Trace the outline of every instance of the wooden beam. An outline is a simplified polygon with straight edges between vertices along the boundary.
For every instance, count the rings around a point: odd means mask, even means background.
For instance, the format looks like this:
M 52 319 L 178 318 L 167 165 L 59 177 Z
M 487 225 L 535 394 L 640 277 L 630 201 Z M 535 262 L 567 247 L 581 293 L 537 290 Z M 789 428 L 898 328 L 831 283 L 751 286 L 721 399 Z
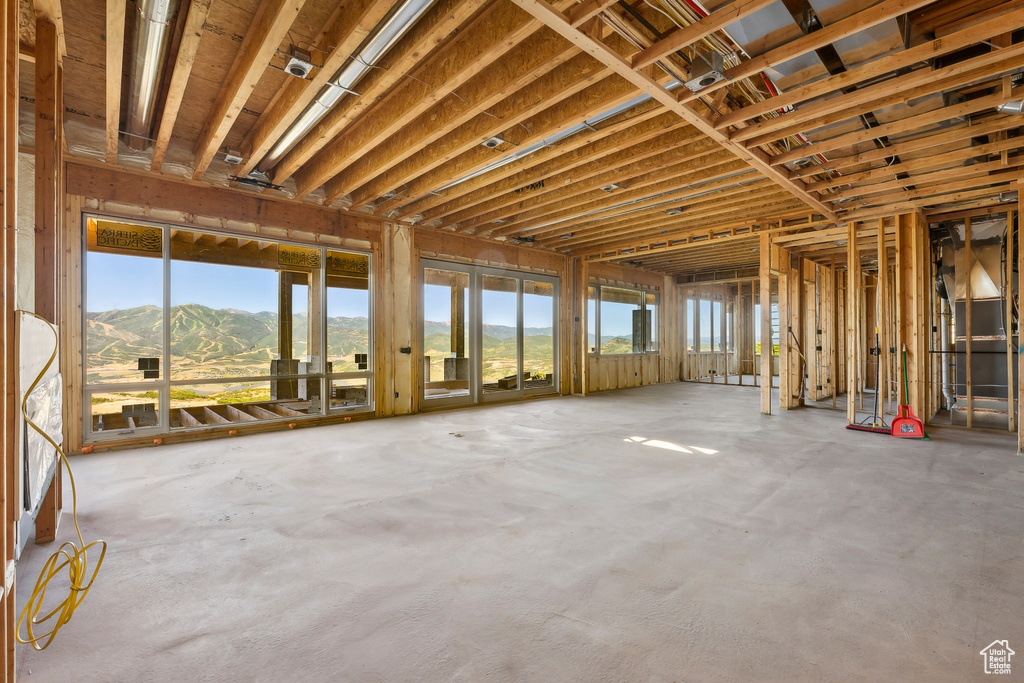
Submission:
M 721 129 L 769 112 L 792 106 L 837 91 L 852 87 L 859 83 L 938 57 L 987 39 L 1005 31 L 1007 26 L 1018 26 L 1024 21 L 1024 0 L 1015 3 L 1020 8 L 949 36 L 916 46 L 867 63 L 810 84 L 800 86 L 774 97 L 746 106 L 724 115 L 716 123 L 716 128 Z M 903 77 L 899 75 L 900 81 L 891 81 L 889 85 L 904 88 Z
M 633 56 L 631 61 L 633 69 L 642 69 L 675 52 L 689 46 L 707 36 L 774 3 L 776 0 L 735 0 L 728 5 L 715 11 L 686 27 L 672 29 L 665 37 Z
M 860 288 L 860 262 L 857 244 L 857 223 L 852 222 L 847 225 L 848 234 L 847 241 L 846 332 L 847 364 L 847 416 L 848 424 L 854 424 L 856 420 L 856 401 L 859 372 L 856 350 L 859 346 L 861 333 L 858 325 L 859 317 L 858 305 Z
M 486 68 L 496 60 L 514 50 L 515 46 L 536 31 L 537 27 L 521 10 L 511 4 L 497 4 L 482 14 L 439 51 L 400 86 L 373 108 L 378 115 L 369 115 L 329 142 L 295 174 L 298 195 L 303 196 L 320 186 L 354 161 L 370 153 L 378 146 Z M 279 165 L 274 174 L 275 182 L 281 182 L 292 168 Z
M 16 483 L 22 475 L 17 458 L 17 445 L 22 436 L 18 426 L 18 364 L 16 358 L 17 340 L 15 326 L 17 303 L 17 201 L 19 73 L 18 41 L 19 31 L 19 3 L 14 0 L 4 0 L 0 5 L 0 17 L 7 48 L 0 72 L 0 91 L 4 97 L 4 136 L 2 144 L 2 182 L 3 194 L 0 198 L 6 228 L 0 242 L 0 259 L 3 275 L 0 281 L 0 344 L 3 361 L 0 365 L 0 385 L 4 393 L 0 407 L 0 444 L 2 448 L 2 468 L 0 472 L 0 552 L 0 558 L 5 574 L 5 580 L 0 591 L 0 632 L 3 636 L 0 646 L 0 677 L 9 682 L 15 681 L 16 661 L 16 570 L 9 585 L 6 579 L 6 571 L 15 561 L 15 543 L 14 524 L 17 514 Z
M 1009 98 L 1001 92 L 880 125 L 876 127 L 853 131 L 831 138 L 798 147 L 788 152 L 771 157 L 770 164 L 779 165 L 817 154 L 823 154 L 833 150 L 852 146 L 856 144 L 896 134 L 905 134 L 911 131 L 994 108 L 1003 103 L 1010 102 L 1024 94 L 1024 88 L 1017 87 Z
M 211 0 L 191 0 L 186 20 L 163 107 L 161 119 L 158 127 L 151 167 L 153 171 L 160 171 L 182 102 L 186 87 L 192 70 L 211 4 Z M 108 0 L 108 3 L 121 4 L 118 0 Z
M 574 28 L 578 28 L 592 18 L 596 16 L 609 7 L 615 4 L 619 0 L 586 0 L 571 9 L 568 16 L 571 24 Z
M 358 47 L 396 4 L 397 0 L 358 0 L 345 4 L 343 10 L 337 12 L 333 20 L 317 42 L 316 53 L 324 55 L 323 62 L 311 79 L 288 78 L 268 109 L 263 112 L 242 143 L 242 150 L 245 160 L 236 171 L 236 175 L 244 176 L 254 169 L 257 165 L 337 73 L 353 55 Z
M 37 60 L 35 71 L 35 313 L 52 323 L 56 323 L 56 261 L 58 206 L 59 197 L 63 194 L 58 186 L 58 168 L 62 152 L 60 148 L 60 134 L 63 124 L 63 112 L 59 107 L 58 75 L 59 63 L 56 25 L 46 20 L 37 18 L 36 27 Z
M 106 112 L 105 116 L 106 134 L 106 160 L 110 163 L 117 163 L 120 115 L 121 92 L 123 76 L 123 59 L 125 28 L 125 0 L 106 0 L 106 28 L 105 32 L 106 42 L 105 82 L 106 90 L 105 100 Z
M 688 102 L 706 96 L 712 92 L 736 80 L 752 76 L 775 65 L 785 62 L 855 34 L 863 32 L 872 27 L 918 8 L 931 4 L 935 0 L 886 0 L 816 31 L 812 32 L 772 50 L 743 62 L 725 72 L 725 79 L 697 93 L 686 91 L 680 93 L 679 98 L 680 102 Z
M 195 180 L 201 178 L 214 158 L 240 112 L 267 68 L 275 52 L 283 41 L 306 0 L 264 0 L 246 37 L 246 43 L 236 59 L 233 77 L 224 83 L 194 148 L 196 163 L 192 176 Z
M 759 284 L 761 356 L 760 371 L 761 376 L 760 397 L 760 410 L 763 415 L 771 415 L 772 373 L 772 353 L 773 349 L 771 323 L 771 274 L 770 269 L 771 235 L 763 232 L 760 236 L 759 255 Z M 699 339 L 695 343 L 699 345 Z
M 385 54 L 376 69 L 372 69 L 359 82 L 359 97 L 345 97 L 293 147 L 273 168 L 274 178 L 279 182 L 290 176 L 356 120 L 373 109 L 389 91 L 398 92 L 399 82 L 411 77 L 420 78 L 416 70 L 423 67 L 421 63 L 424 54 L 430 53 L 446 41 L 449 35 L 462 30 L 461 26 L 485 4 L 485 0 L 437 0 L 436 5 L 422 17 L 396 46 Z
M 1017 402 L 1017 427 L 1018 437 L 1017 450 L 1018 454 L 1024 455 L 1024 400 L 1024 335 L 1022 331 L 1024 326 L 1018 314 L 1017 347 L 1017 382 L 1014 388 L 1012 372 L 1008 378 L 1008 400 L 1016 396 Z M 1023 301 L 1024 283 L 1021 279 L 1021 274 L 1024 274 L 1024 248 L 1020 248 L 1024 242 L 1021 238 L 1021 233 L 1018 227 L 1018 256 L 1017 260 L 1018 276 L 1018 285 L 1017 292 L 1018 302 Z M 1016 208 L 1019 222 L 1024 213 L 1024 173 L 1016 183 L 1018 195 L 1018 200 Z M 1015 410 L 1011 402 L 1008 406 L 1010 411 Z
M 62 61 L 63 57 L 67 56 L 67 51 L 61 4 L 61 0 L 32 0 L 34 6 L 36 19 L 41 19 L 53 24 L 56 30 L 56 37 L 59 50 L 58 62 Z
M 895 105 L 908 103 L 916 98 L 959 87 L 1018 66 L 1024 51 L 1024 45 L 1016 45 L 937 70 L 923 69 L 899 77 L 898 88 L 894 90 L 894 83 L 886 81 L 834 97 L 805 104 L 789 113 L 752 124 L 730 133 L 729 138 L 753 146 L 757 146 L 803 132 L 820 128 L 853 118 L 862 114 Z
M 972 250 L 971 243 L 972 239 L 971 220 L 968 216 L 965 220 L 964 248 L 965 252 L 965 312 L 964 316 L 965 344 L 966 397 L 967 401 L 966 418 L 968 428 L 973 427 L 973 392 L 972 359 L 973 336 L 972 325 L 973 292 L 972 281 Z
M 835 213 L 805 190 L 801 181 L 791 179 L 788 171 L 775 168 L 769 162 L 769 157 L 758 149 L 750 150 L 729 140 L 694 110 L 678 101 L 675 95 L 660 85 L 656 80 L 644 73 L 633 70 L 632 65 L 604 44 L 574 29 L 563 15 L 543 0 L 512 0 L 519 6 L 619 75 L 629 81 L 642 92 L 649 95 L 699 130 L 707 135 L 815 210 L 835 221 Z
M 351 214 L 337 210 L 268 196 L 256 195 L 248 191 L 215 187 L 196 181 L 185 181 L 141 171 L 109 167 L 76 159 L 67 164 L 67 194 L 76 195 L 134 205 L 173 210 L 306 232 L 314 232 L 373 242 L 379 241 L 381 221 L 371 216 Z

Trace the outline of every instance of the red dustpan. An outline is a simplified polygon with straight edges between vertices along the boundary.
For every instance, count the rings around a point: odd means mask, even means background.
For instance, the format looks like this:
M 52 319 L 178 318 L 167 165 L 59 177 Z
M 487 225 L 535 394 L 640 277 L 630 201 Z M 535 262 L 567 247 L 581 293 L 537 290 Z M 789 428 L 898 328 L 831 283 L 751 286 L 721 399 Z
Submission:
M 891 436 L 901 438 L 924 438 L 925 434 L 924 430 L 923 423 L 913 412 L 911 406 L 907 405 L 900 405 L 898 408 L 898 413 L 891 423 L 892 429 Z
M 891 422 L 891 436 L 899 438 L 926 438 L 923 423 L 914 413 L 910 405 L 898 405 L 898 415 Z M 906 348 L 904 344 L 902 351 L 904 382 L 904 395 L 909 397 L 909 386 L 906 363 Z

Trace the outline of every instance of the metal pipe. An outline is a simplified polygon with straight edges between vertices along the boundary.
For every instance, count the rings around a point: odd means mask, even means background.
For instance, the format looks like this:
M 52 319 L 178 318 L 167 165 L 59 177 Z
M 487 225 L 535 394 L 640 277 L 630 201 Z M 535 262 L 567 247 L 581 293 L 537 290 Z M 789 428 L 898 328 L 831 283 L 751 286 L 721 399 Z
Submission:
M 389 15 L 360 47 L 292 124 L 259 163 L 257 169 L 264 172 L 270 169 L 347 94 L 352 92 L 355 85 L 407 32 L 432 4 L 435 0 L 408 0 Z
M 940 326 L 940 346 L 942 353 L 941 359 L 942 371 L 942 392 L 946 402 L 947 409 L 952 413 L 956 407 L 956 397 L 951 375 L 950 357 L 949 348 L 951 335 L 950 330 L 952 319 L 949 300 L 943 300 L 942 304 L 943 308 L 941 315 L 942 320 Z
M 125 140 L 129 147 L 136 150 L 145 149 L 150 140 L 157 92 L 163 73 L 171 30 L 171 20 L 177 8 L 178 0 L 138 0 L 138 15 L 136 19 L 132 51 L 130 59 L 129 86 Z

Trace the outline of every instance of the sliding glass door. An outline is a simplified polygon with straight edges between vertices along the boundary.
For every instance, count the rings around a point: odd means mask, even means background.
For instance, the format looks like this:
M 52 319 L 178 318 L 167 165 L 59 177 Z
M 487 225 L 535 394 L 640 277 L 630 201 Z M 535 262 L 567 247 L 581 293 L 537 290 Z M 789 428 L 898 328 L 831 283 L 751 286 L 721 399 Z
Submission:
M 437 262 L 424 262 L 423 321 L 424 376 L 423 395 L 425 407 L 456 403 L 475 403 L 519 397 L 532 393 L 553 392 L 557 386 L 556 339 L 557 279 L 490 268 Z

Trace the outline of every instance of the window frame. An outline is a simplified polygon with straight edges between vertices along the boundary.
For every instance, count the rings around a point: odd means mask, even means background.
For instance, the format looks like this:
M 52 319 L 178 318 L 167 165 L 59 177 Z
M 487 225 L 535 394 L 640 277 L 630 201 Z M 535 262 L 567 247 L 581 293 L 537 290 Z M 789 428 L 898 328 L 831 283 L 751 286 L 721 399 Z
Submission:
M 587 319 L 585 323 L 586 333 L 588 337 L 588 355 L 616 357 L 621 356 L 637 356 L 660 355 L 660 344 L 661 334 L 660 327 L 662 315 L 661 308 L 661 291 L 655 288 L 641 288 L 612 284 L 604 285 L 592 281 L 587 283 L 588 295 Z M 611 289 L 628 291 L 637 293 L 640 300 L 640 306 L 639 310 L 643 312 L 642 318 L 647 320 L 649 311 L 653 310 L 651 330 L 649 337 L 646 333 L 647 326 L 641 325 L 643 351 L 633 351 L 625 353 L 608 353 L 602 351 L 601 309 L 603 301 L 602 294 L 605 287 Z M 589 301 L 596 301 L 594 318 L 595 342 L 592 350 L 589 346 L 589 337 L 591 321 L 591 313 L 589 309 Z M 648 306 L 648 295 L 654 295 L 654 306 Z M 590 297 L 591 289 L 596 293 L 596 297 Z

